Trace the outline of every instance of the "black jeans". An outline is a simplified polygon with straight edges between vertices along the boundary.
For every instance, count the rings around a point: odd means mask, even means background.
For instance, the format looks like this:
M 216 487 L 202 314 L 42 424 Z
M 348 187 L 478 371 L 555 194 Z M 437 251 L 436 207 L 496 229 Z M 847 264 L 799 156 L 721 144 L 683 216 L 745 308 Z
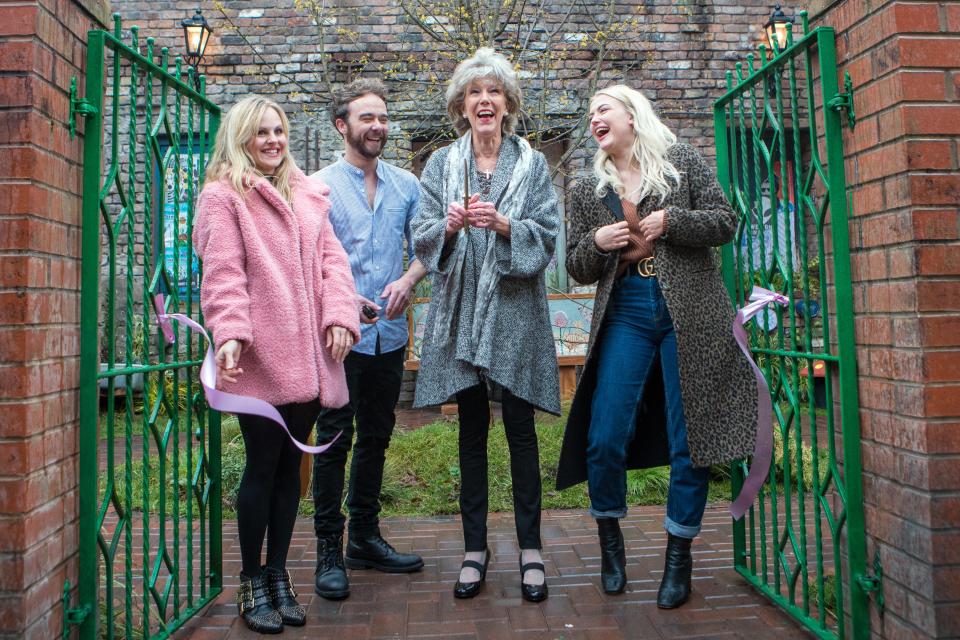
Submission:
M 464 534 L 465 552 L 483 551 L 487 545 L 488 482 L 487 441 L 490 421 L 490 410 L 486 385 L 480 384 L 457 393 L 459 420 L 459 453 L 461 480 L 460 505 Z M 533 405 L 503 389 L 502 414 L 510 453 L 512 486 L 517 537 L 520 549 L 540 549 L 541 489 L 538 446 L 535 426 Z
M 243 574 L 249 577 L 257 577 L 261 571 L 261 554 L 265 535 L 267 539 L 266 565 L 275 569 L 284 570 L 300 498 L 300 480 L 299 471 L 302 452 L 291 442 L 282 428 L 271 420 L 258 416 L 239 414 L 238 419 L 245 446 L 246 458 L 244 471 L 239 486 L 236 505 Z M 276 407 L 293 434 L 301 442 L 305 441 L 320 410 L 319 399 L 304 403 L 292 403 Z
M 342 534 L 346 520 L 341 510 L 345 477 L 345 462 L 352 443 L 355 417 L 357 438 L 353 450 L 347 506 L 350 515 L 349 528 L 351 535 L 367 535 L 378 531 L 381 489 L 385 456 L 395 423 L 395 409 L 402 384 L 404 353 L 402 349 L 373 356 L 351 352 L 344 361 L 350 401 L 347 406 L 337 409 L 322 409 L 317 424 L 317 444 L 328 442 L 342 429 L 342 435 L 327 451 L 314 457 L 313 474 L 314 528 L 318 537 L 330 537 Z

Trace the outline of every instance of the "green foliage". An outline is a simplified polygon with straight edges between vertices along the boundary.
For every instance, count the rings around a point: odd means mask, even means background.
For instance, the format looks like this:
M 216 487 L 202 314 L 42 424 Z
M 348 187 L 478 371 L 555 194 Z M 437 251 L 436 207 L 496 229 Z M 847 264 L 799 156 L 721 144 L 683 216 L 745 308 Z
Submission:
M 176 377 L 174 371 L 152 372 L 146 375 L 144 394 L 135 401 L 134 412 L 152 411 L 159 396 L 161 404 L 157 418 L 167 419 L 175 411 L 181 415 L 188 410 L 189 400 L 192 396 L 204 402 L 200 394 L 201 388 L 198 372 L 193 377 L 192 383 L 187 382 L 185 370 L 179 370 Z
M 832 573 L 823 576 L 823 597 L 825 613 L 826 623 L 829 624 L 836 620 L 837 606 L 836 607 L 837 588 L 836 576 Z M 811 610 L 814 613 L 818 608 L 817 604 L 819 595 L 819 590 L 816 577 L 815 575 L 808 580 L 808 591 Z
M 801 463 L 799 473 L 797 466 L 797 450 L 795 441 L 791 432 L 789 436 L 789 447 L 784 448 L 784 438 L 779 427 L 775 423 L 774 430 L 774 443 L 773 456 L 775 479 L 779 485 L 783 483 L 786 476 L 786 472 L 789 468 L 792 487 L 796 490 L 798 482 L 803 489 L 808 491 L 813 489 L 814 470 L 813 466 L 814 452 L 811 446 L 805 443 L 800 446 Z M 829 452 L 821 447 L 817 453 L 820 478 L 819 486 L 823 485 L 829 473 Z

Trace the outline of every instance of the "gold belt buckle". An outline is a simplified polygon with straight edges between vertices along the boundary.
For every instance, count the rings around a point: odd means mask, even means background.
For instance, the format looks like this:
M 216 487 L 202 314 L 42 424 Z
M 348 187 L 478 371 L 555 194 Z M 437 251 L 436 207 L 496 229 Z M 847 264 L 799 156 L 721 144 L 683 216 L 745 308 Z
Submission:
M 656 273 L 654 269 L 654 264 L 653 257 L 646 257 L 637 262 L 636 265 L 637 274 L 642 277 L 647 278 L 656 276 Z

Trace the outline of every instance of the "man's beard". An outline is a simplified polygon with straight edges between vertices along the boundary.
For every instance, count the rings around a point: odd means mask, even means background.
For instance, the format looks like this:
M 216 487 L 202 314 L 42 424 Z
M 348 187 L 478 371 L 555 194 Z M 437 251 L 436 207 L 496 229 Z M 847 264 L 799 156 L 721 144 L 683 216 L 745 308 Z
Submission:
M 386 133 L 381 134 L 379 145 L 374 152 L 370 150 L 369 146 L 375 142 L 366 140 L 361 136 L 354 134 L 352 129 L 348 124 L 347 129 L 347 144 L 363 156 L 369 159 L 377 158 L 381 155 L 387 139 Z

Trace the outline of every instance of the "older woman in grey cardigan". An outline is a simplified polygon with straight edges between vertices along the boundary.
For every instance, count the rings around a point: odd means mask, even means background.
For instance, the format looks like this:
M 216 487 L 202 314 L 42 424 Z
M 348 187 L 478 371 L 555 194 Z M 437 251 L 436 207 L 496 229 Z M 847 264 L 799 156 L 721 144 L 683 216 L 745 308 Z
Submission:
M 490 557 L 486 524 L 488 503 L 487 434 L 490 423 L 490 399 L 499 399 L 510 452 L 522 596 L 535 603 L 548 597 L 540 550 L 541 479 L 533 409 L 560 413 L 557 363 L 546 301 L 544 272 L 552 256 L 560 222 L 556 197 L 544 156 L 514 133 L 522 95 L 510 62 L 490 48 L 483 48 L 457 66 L 446 92 L 448 113 L 461 138 L 431 156 L 421 176 L 421 209 L 413 223 L 415 254 L 433 275 L 432 299 L 428 313 L 416 393 L 415 406 L 443 403 L 455 394 L 459 412 L 460 501 L 466 554 L 453 595 L 468 599 L 481 591 Z

